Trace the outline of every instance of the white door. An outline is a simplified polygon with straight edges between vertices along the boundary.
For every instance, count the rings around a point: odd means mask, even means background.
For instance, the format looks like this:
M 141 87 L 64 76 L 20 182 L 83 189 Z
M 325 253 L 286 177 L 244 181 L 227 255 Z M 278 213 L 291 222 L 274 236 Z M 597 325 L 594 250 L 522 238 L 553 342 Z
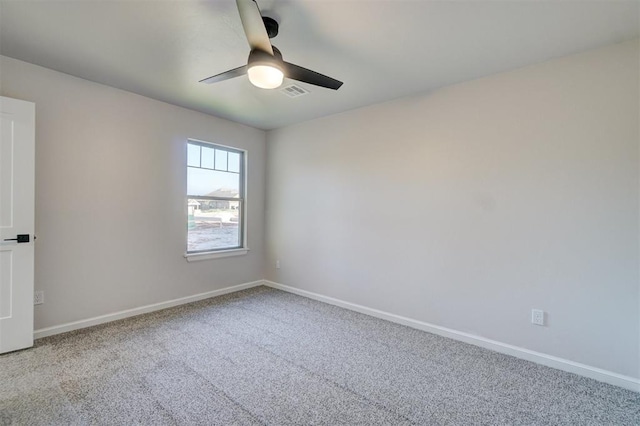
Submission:
M 33 345 L 34 240 L 35 133 L 35 104 L 4 97 L 0 97 L 0 353 L 22 349 Z

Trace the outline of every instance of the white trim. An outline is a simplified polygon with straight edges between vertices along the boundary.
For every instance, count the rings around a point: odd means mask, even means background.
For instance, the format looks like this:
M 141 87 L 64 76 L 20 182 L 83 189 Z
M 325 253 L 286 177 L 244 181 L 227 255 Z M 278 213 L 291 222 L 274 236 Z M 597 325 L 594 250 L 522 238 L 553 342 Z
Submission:
M 125 310 L 95 317 L 54 326 L 40 329 L 34 331 L 34 339 L 36 339 L 80 329 L 135 316 L 168 308 L 230 293 L 262 285 L 264 285 L 263 279 L 207 292 L 185 297 Z
M 265 280 L 264 285 L 361 313 L 456 340 L 471 344 L 564 371 L 580 375 L 637 392 L 640 392 L 640 379 L 627 376 L 606 370 L 523 348 L 448 328 L 412 319 L 315 293 L 270 281 Z
M 199 139 L 193 138 L 187 138 L 187 141 L 192 141 L 198 143 L 202 143 L 217 146 L 235 151 L 239 152 L 243 152 L 245 153 L 248 151 L 245 149 L 239 148 L 234 146 L 226 145 L 216 142 L 207 141 Z
M 192 262 L 197 261 L 213 259 L 228 257 L 232 256 L 245 255 L 250 250 L 247 248 L 239 248 L 237 249 L 232 249 L 216 251 L 199 253 L 185 253 L 184 256 L 188 262 Z

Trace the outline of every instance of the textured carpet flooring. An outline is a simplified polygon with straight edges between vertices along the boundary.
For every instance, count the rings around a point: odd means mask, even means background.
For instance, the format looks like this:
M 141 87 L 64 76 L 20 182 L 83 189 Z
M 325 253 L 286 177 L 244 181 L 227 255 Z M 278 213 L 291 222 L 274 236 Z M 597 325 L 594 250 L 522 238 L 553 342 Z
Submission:
M 131 424 L 275 425 L 308 424 L 390 425 L 555 424 L 640 425 L 640 394 L 598 382 L 265 287 L 258 288 L 92 328 L 38 340 L 34 348 L 0 356 L 0 425 L 75 424 Z

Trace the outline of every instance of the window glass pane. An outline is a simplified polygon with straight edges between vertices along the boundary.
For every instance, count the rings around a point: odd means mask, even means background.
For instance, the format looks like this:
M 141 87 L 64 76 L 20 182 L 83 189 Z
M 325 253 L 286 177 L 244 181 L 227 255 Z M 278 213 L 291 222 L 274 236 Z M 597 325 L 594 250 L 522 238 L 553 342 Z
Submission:
M 228 155 L 228 170 L 232 172 L 240 172 L 240 155 L 239 153 L 229 152 Z
M 194 195 L 231 198 L 240 198 L 240 174 L 189 167 L 188 167 L 187 176 L 187 191 L 188 195 Z
M 205 147 L 202 147 L 201 156 L 201 167 L 206 168 L 213 169 L 214 167 L 214 149 Z
M 211 200 L 191 198 L 188 201 L 188 252 L 193 252 L 242 247 L 240 227 L 241 219 L 241 201 L 233 201 Z
M 215 162 L 215 169 L 219 170 L 223 170 L 226 171 L 227 169 L 227 151 L 220 150 L 216 149 Z
M 188 223 L 187 252 L 191 253 L 243 247 L 243 228 L 242 215 L 244 191 L 242 184 L 244 171 L 242 162 L 244 157 L 243 153 L 233 152 L 217 145 L 192 142 L 188 142 L 187 165 Z
M 192 166 L 199 167 L 200 165 L 200 146 L 191 144 L 188 144 L 188 154 L 187 152 L 188 157 L 187 162 L 188 166 Z

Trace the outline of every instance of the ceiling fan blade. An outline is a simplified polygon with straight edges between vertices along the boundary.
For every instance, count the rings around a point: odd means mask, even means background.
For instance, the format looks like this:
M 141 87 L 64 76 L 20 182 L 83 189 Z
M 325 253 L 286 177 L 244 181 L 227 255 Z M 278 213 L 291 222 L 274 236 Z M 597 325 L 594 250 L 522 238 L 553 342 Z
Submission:
M 337 80 L 311 70 L 283 61 L 285 69 L 284 73 L 286 77 L 303 82 L 330 89 L 337 90 L 342 86 L 343 82 Z
M 272 55 L 273 55 L 273 52 L 269 37 L 262 18 L 261 13 L 257 4 L 254 0 L 236 0 L 237 6 L 245 33 L 251 49 L 259 49 Z
M 203 83 L 209 84 L 218 82 L 233 78 L 244 75 L 246 75 L 247 69 L 246 65 L 209 77 L 199 81 Z

